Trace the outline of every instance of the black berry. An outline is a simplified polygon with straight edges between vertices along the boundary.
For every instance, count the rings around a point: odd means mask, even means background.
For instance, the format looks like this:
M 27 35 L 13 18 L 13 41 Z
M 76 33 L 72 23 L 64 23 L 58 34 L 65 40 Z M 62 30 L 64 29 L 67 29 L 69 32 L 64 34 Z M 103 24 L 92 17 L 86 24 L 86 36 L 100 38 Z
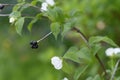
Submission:
M 0 5 L 0 9 L 2 10 L 5 6 L 1 4 Z
M 35 45 L 30 47 L 33 49 L 37 49 L 38 47 L 38 45 Z
M 37 49 L 38 48 L 38 44 L 37 41 L 31 41 L 30 44 L 32 49 Z

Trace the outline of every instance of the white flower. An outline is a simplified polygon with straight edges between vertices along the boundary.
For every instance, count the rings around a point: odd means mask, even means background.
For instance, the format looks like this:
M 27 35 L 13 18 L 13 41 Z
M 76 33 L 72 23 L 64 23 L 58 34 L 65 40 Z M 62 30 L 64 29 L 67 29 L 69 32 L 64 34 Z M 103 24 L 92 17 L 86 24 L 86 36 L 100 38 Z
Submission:
M 52 6 L 55 4 L 54 0 L 46 0 L 46 4 L 47 3 Z
M 105 52 L 107 56 L 113 56 L 114 52 L 114 48 L 108 48 Z
M 41 11 L 44 12 L 42 11 L 47 11 L 48 9 L 47 10 L 48 4 L 45 2 L 42 3 Z
M 63 65 L 62 64 L 62 59 L 58 58 L 60 57 L 55 56 L 51 58 L 51 62 L 55 69 L 57 69 L 57 70 L 61 69 Z
M 65 77 L 61 80 L 67 80 L 69 79 Z
M 12 17 L 10 17 L 9 22 L 11 23 L 15 23 L 13 22 L 17 19 L 16 18 Z
M 114 51 L 115 55 L 116 54 L 120 53 L 120 48 L 115 48 Z
M 120 53 L 120 48 L 108 48 L 105 52 L 107 56 L 112 56 L 117 54 Z
M 48 5 L 53 6 L 55 4 L 54 0 L 44 0 L 46 1 L 42 3 L 41 8 L 42 13 L 43 12 L 49 10 L 47 9 Z

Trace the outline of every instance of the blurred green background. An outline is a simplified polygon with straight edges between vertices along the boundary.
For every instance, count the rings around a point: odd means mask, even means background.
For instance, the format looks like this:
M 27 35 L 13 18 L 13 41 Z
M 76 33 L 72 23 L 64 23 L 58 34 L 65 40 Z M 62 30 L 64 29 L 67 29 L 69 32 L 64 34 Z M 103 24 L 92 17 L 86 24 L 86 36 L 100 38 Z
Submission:
M 81 46 L 83 43 L 79 36 L 70 31 L 66 35 L 64 40 L 62 42 L 60 35 L 59 36 L 58 40 L 55 40 L 54 36 L 52 35 L 51 35 L 46 39 L 41 42 L 40 41 L 39 48 L 37 49 L 31 49 L 30 46 L 29 42 L 32 40 L 37 40 L 41 38 L 46 34 L 50 32 L 50 21 L 47 19 L 40 19 L 42 20 L 36 22 L 33 27 L 31 32 L 27 31 L 27 26 L 31 19 L 26 19 L 22 33 L 22 36 L 20 36 L 16 33 L 15 29 L 16 28 L 9 23 L 9 18 L 7 17 L 0 17 L 0 80 L 61 80 L 64 76 L 69 76 L 61 71 L 55 70 L 50 61 L 51 57 L 56 56 L 63 56 L 63 55 L 67 50 L 70 46 Z M 83 33 L 88 37 L 92 36 L 97 35 L 107 36 L 114 40 L 119 46 L 120 44 L 120 35 L 119 37 L 120 31 L 120 7 L 119 2 L 120 4 L 120 0 L 70 0 L 63 0 L 65 1 L 59 0 L 54 0 L 56 1 L 58 6 L 60 6 L 63 10 L 65 14 L 66 14 L 73 10 L 80 10 L 80 14 L 81 14 L 79 22 L 79 26 Z M 25 9 L 24 13 L 30 16 L 35 16 L 35 14 L 39 12 L 34 8 L 30 8 L 26 10 Z M 12 6 L 6 6 L 1 12 L 0 10 L 0 14 L 9 14 L 12 10 Z M 15 4 L 18 2 L 15 0 L 0 0 L 0 3 Z M 25 0 L 29 2 L 33 0 Z

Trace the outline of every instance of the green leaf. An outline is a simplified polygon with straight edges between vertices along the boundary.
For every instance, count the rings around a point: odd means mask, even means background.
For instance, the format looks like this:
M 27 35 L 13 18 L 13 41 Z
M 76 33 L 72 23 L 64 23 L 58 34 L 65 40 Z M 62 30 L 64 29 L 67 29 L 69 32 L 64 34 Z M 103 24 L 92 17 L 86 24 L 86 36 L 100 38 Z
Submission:
M 91 57 L 89 49 L 86 47 L 81 48 L 80 50 L 76 47 L 73 47 L 69 48 L 69 49 L 65 54 L 63 57 L 64 58 L 71 60 L 75 62 L 80 63 L 87 64 L 91 62 Z
M 37 20 L 35 17 L 28 25 L 28 27 L 27 27 L 30 32 L 31 30 L 33 25 Z
M 94 78 L 93 80 L 101 80 L 100 76 L 97 74 Z
M 64 22 L 64 15 L 61 9 L 57 7 L 53 7 L 55 8 L 48 8 L 47 15 L 49 16 L 46 16 L 50 18 L 49 19 L 55 22 L 56 21 L 60 22 Z
M 96 43 L 98 43 L 102 41 L 107 43 L 115 47 L 118 47 L 118 45 L 114 43 L 114 41 L 107 37 L 97 36 L 95 37 L 91 37 L 89 40 L 89 44 L 92 45 Z
M 83 76 L 82 75 L 86 70 L 88 67 L 88 65 L 81 67 L 78 68 L 78 70 L 77 68 L 74 76 L 74 80 L 77 80 L 81 77 L 79 76 Z
M 70 67 L 70 64 L 67 60 L 63 59 L 63 64 L 62 71 L 63 71 L 68 74 L 73 74 L 74 72 L 74 66 L 72 64 Z
M 71 28 L 71 23 L 67 22 L 69 23 L 66 23 L 64 24 L 62 33 L 61 34 L 63 39 L 65 35 Z
M 17 11 L 13 11 L 10 15 L 9 17 L 19 18 L 21 16 L 21 12 Z
M 23 27 L 24 21 L 24 17 L 22 17 L 18 19 L 15 24 L 16 30 L 19 35 L 21 35 L 21 32 Z
M 80 63 L 79 57 L 77 53 L 79 50 L 77 47 L 73 47 L 69 48 L 69 49 L 65 54 L 63 57 L 63 58 L 71 60 L 75 62 Z
M 81 12 L 77 10 L 71 10 L 69 14 L 70 17 L 80 16 L 80 14 Z
M 47 17 L 52 21 L 56 21 L 56 17 L 58 16 L 55 10 L 53 9 L 48 8 L 47 14 L 48 16 Z
M 40 19 L 41 18 L 41 14 L 39 14 L 41 13 L 37 14 L 33 20 L 29 23 L 27 28 L 28 28 L 29 31 L 31 31 L 33 24 L 37 22 L 39 18 Z
M 35 6 L 37 4 L 38 0 L 33 0 L 31 3 L 31 5 Z
M 57 37 L 60 32 L 60 24 L 57 22 L 55 22 L 50 25 L 51 29 L 52 32 L 55 37 L 56 40 L 57 38 Z
M 13 11 L 18 11 L 21 7 L 21 6 L 25 4 L 26 3 L 22 2 L 17 4 L 13 7 Z
M 98 74 L 96 75 L 95 75 L 94 79 L 93 77 L 89 77 L 85 80 L 102 80 Z
M 54 9 L 56 13 L 56 20 L 60 22 L 64 22 L 64 16 L 63 12 L 59 7 L 55 7 Z
M 95 54 L 102 48 L 101 44 L 93 44 L 95 45 L 91 45 L 91 52 L 93 55 L 97 55 Z
M 90 64 L 88 63 L 92 62 L 92 54 L 91 56 L 90 51 L 88 47 L 84 47 L 80 49 L 76 54 L 78 54 L 79 59 L 81 63 L 86 64 Z
M 91 77 L 89 77 L 85 80 L 93 80 L 93 78 Z
M 25 4 L 21 6 L 20 10 L 21 12 L 25 9 L 31 6 L 29 5 L 31 4 Z

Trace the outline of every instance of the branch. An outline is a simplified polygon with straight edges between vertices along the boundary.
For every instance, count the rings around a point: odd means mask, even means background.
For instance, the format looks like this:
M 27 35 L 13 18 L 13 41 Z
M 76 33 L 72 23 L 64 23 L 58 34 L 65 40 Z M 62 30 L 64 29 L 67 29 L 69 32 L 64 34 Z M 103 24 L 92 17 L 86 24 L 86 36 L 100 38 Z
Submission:
M 20 4 L 4 4 L 0 3 L 0 5 L 7 6 L 11 6 L 18 5 L 22 5 Z M 29 3 L 25 3 L 32 7 L 38 9 L 40 12 L 40 8 L 37 6 L 32 5 Z
M 0 16 L 6 17 L 4 16 L 9 16 L 9 14 L 0 14 Z
M 79 33 L 81 37 L 87 45 L 90 49 L 91 47 L 88 42 L 88 40 L 84 34 L 78 29 L 74 27 L 73 30 L 74 30 Z M 95 56 L 96 58 L 100 64 L 104 72 L 105 72 L 106 80 L 108 80 L 107 75 L 107 73 L 104 65 L 102 61 L 98 55 L 97 52 Z
M 51 32 L 49 32 L 49 33 L 42 37 L 41 39 L 37 40 L 37 44 L 38 43 L 46 38 L 51 34 L 53 33 Z
M 114 80 L 114 77 L 117 70 L 118 66 L 120 62 L 120 59 L 119 59 L 116 64 L 114 69 L 110 80 Z

